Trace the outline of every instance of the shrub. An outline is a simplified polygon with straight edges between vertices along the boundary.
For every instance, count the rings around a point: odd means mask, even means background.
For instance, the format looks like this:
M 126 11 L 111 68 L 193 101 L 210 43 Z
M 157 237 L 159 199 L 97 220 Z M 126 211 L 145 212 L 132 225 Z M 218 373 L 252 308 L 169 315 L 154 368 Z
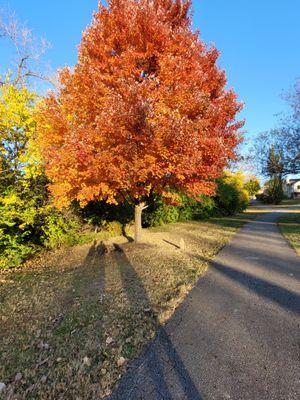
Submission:
M 190 220 L 196 220 L 208 218 L 212 216 L 215 210 L 215 203 L 214 199 L 206 196 L 202 196 L 200 200 L 193 199 L 183 195 L 182 198 L 182 204 L 180 207 L 180 214 L 179 218 L 181 221 Z
M 158 196 L 152 196 L 148 202 L 149 206 L 143 215 L 143 222 L 144 226 L 158 226 L 169 223 L 173 223 L 179 221 L 196 220 L 209 218 L 218 215 L 231 215 L 235 213 L 244 211 L 249 204 L 249 194 L 244 188 L 244 176 L 240 173 L 233 174 L 228 172 L 218 181 L 217 192 L 215 198 L 204 196 L 199 200 L 180 194 L 181 201 L 179 205 L 175 206 L 165 204 L 162 198 Z
M 146 226 L 153 227 L 158 226 L 169 223 L 174 223 L 179 220 L 180 212 L 178 206 L 169 205 L 165 204 L 163 200 L 159 196 L 155 196 L 155 198 L 149 201 L 149 206 L 143 214 L 143 225 Z
M 2 228 L 0 231 L 0 250 L 1 254 L 0 259 L 0 269 L 4 269 L 9 268 L 14 266 L 16 267 L 20 265 L 27 257 L 35 252 L 35 248 L 32 244 L 28 243 L 24 239 L 24 235 L 21 234 L 17 235 L 6 234 Z
M 14 266 L 19 266 L 29 255 L 34 253 L 39 245 L 41 244 L 39 236 L 39 230 L 37 226 L 40 220 L 40 211 L 35 196 L 29 197 L 25 187 L 23 192 L 19 193 L 12 189 L 8 189 L 0 198 L 0 268 L 6 268 Z
M 118 236 L 122 235 L 123 231 L 123 225 L 121 222 L 117 221 L 102 221 L 102 223 L 101 230 L 107 232 L 108 234 L 108 236 Z
M 239 201 L 237 189 L 228 183 L 222 182 L 220 182 L 218 186 L 216 198 L 215 199 L 217 206 L 219 212 L 224 215 L 230 215 L 235 213 L 238 209 L 238 205 Z
M 215 208 L 215 203 L 213 199 L 206 196 L 203 196 L 200 201 L 189 197 L 185 195 L 180 195 L 180 204 L 176 206 L 166 204 L 160 196 L 154 196 L 148 201 L 149 206 L 143 215 L 143 222 L 144 226 L 150 226 L 152 227 L 170 223 L 174 223 L 180 221 L 194 220 L 208 218 L 213 215 Z
M 244 179 L 243 175 L 239 172 L 235 174 L 226 172 L 222 178 L 218 181 L 218 185 L 217 192 L 215 199 L 217 207 L 219 211 L 222 215 L 231 215 L 235 213 L 244 211 L 249 204 L 249 196 L 248 192 L 244 188 Z
M 44 221 L 44 225 L 42 228 L 43 233 L 42 238 L 43 245 L 49 248 L 56 248 L 60 247 L 64 245 L 74 245 L 79 242 L 80 230 L 81 225 L 79 219 L 73 214 L 69 211 L 65 213 L 61 213 L 51 208 L 48 211 L 48 215 L 46 215 Z

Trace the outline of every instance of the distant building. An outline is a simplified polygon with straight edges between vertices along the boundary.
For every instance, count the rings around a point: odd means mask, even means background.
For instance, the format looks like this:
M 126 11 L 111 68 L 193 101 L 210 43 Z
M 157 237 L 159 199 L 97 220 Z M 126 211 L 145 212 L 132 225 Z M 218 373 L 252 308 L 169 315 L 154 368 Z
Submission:
M 286 179 L 283 183 L 283 190 L 286 197 L 293 199 L 291 198 L 295 198 L 299 197 L 300 199 L 300 178 L 295 178 L 293 179 Z

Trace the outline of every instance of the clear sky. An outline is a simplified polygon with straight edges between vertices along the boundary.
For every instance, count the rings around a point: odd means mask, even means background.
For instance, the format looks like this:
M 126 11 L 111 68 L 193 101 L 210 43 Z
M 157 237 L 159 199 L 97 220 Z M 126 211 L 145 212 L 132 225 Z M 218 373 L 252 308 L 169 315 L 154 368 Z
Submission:
M 194 0 L 194 27 L 198 27 L 205 42 L 214 44 L 221 52 L 219 63 L 227 72 L 229 86 L 234 88 L 241 100 L 245 102 L 245 107 L 241 117 L 246 119 L 247 137 L 276 126 L 276 115 L 285 109 L 285 103 L 281 98 L 282 93 L 290 88 L 300 75 L 300 0 Z M 19 19 L 27 22 L 28 27 L 32 28 L 35 34 L 45 36 L 52 45 L 47 54 L 47 58 L 53 69 L 63 65 L 75 65 L 77 54 L 77 46 L 80 41 L 82 31 L 91 19 L 92 11 L 97 8 L 98 0 L 51 0 L 47 1 L 33 0 L 0 0 L 1 7 L 9 8 L 15 11 Z M 0 65 L 4 66 L 7 53 L 2 45 L 0 49 Z

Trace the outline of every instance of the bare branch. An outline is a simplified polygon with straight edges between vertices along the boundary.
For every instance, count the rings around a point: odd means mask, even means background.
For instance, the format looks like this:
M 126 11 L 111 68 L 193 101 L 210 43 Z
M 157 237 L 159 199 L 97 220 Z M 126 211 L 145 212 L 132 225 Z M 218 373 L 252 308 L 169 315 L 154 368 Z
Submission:
M 8 42 L 12 49 L 13 57 L 9 71 L 1 71 L 4 78 L 0 79 L 0 85 L 8 81 L 14 85 L 18 85 L 21 86 L 27 84 L 30 78 L 45 80 L 50 83 L 52 83 L 50 79 L 47 79 L 43 73 L 41 73 L 42 59 L 43 56 L 50 46 L 48 42 L 44 38 L 38 39 L 34 36 L 32 32 L 25 24 L 21 24 L 16 18 L 14 13 L 8 12 L 0 12 L 0 39 L 5 40 Z

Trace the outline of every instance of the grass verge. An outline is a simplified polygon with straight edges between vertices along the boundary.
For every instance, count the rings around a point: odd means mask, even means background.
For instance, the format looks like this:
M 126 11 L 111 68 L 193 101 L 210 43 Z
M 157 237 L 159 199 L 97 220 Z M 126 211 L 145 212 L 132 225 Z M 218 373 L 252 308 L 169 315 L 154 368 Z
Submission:
M 300 205 L 300 198 L 295 198 L 297 199 L 293 199 L 283 200 L 282 205 L 284 206 L 288 206 L 292 205 L 292 206 L 296 205 Z
M 292 213 L 287 215 L 280 218 L 279 223 L 280 228 L 282 233 L 287 239 L 291 245 L 296 251 L 300 256 L 300 213 Z
M 1 273 L 0 278 L 1 323 L 0 328 L 0 381 L 5 383 L 6 389 L 2 393 L 6 399 L 46 399 L 65 400 L 102 398 L 110 394 L 116 382 L 124 371 L 129 361 L 138 355 L 145 344 L 153 338 L 158 327 L 166 321 L 206 269 L 209 262 L 243 224 L 255 217 L 255 212 L 231 217 L 213 219 L 209 221 L 179 223 L 144 231 L 144 244 L 136 245 L 128 242 L 122 237 L 110 239 L 105 244 L 97 242 L 46 254 L 37 258 L 27 268 Z M 180 243 L 184 243 L 184 249 L 179 248 Z

